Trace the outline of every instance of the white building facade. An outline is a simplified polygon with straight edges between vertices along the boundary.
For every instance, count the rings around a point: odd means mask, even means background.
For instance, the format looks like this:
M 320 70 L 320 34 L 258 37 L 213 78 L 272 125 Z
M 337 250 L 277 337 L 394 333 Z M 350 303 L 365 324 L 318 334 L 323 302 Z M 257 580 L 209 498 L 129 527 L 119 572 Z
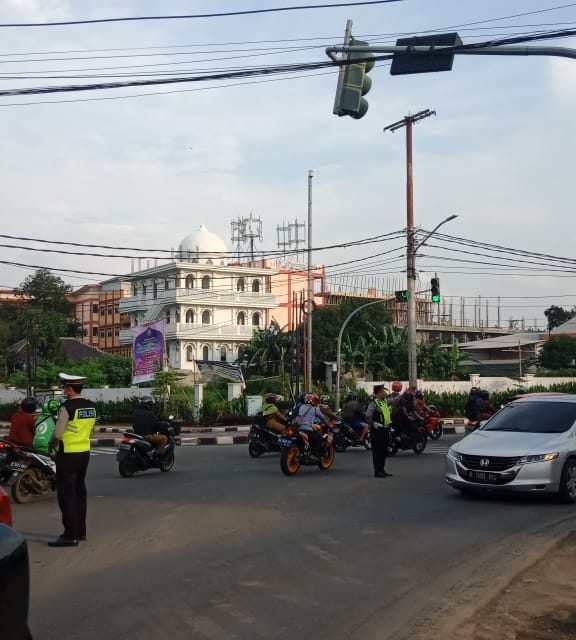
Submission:
M 237 360 L 239 347 L 249 342 L 254 331 L 267 327 L 270 321 L 269 312 L 276 307 L 276 299 L 272 292 L 272 276 L 277 272 L 269 268 L 255 268 L 239 264 L 229 264 L 226 246 L 220 238 L 202 226 L 197 231 L 183 239 L 173 262 L 141 270 L 129 275 L 133 295 L 120 301 L 120 312 L 129 314 L 131 327 L 158 320 L 164 319 L 168 360 L 173 369 L 196 372 L 195 360 L 213 360 L 232 362 Z M 132 329 L 121 331 L 120 344 L 132 344 Z

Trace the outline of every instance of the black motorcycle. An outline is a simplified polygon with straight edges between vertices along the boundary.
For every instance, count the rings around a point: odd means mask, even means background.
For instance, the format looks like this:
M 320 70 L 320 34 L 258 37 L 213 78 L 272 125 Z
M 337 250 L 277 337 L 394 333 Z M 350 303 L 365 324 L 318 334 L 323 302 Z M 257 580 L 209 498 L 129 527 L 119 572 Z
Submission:
M 333 429 L 334 433 L 334 447 L 337 453 L 344 452 L 349 448 L 357 447 L 371 449 L 370 433 L 368 433 L 364 441 L 361 440 L 358 432 L 351 426 L 341 419 L 338 419 Z
M 139 471 L 143 471 L 153 468 L 158 468 L 162 472 L 168 472 L 173 468 L 175 461 L 175 436 L 179 435 L 181 424 L 175 421 L 172 415 L 166 420 L 160 422 L 159 433 L 168 436 L 168 441 L 164 453 L 159 455 L 154 446 L 143 437 L 133 432 L 124 432 L 122 441 L 118 446 L 117 459 L 119 472 L 122 477 L 127 478 L 132 476 Z
M 280 452 L 281 450 L 278 441 L 280 435 L 274 431 L 268 428 L 260 421 L 252 424 L 248 437 L 248 453 L 253 458 L 257 458 L 266 453 Z
M 54 460 L 47 455 L 28 448 L 19 446 L 7 440 L 0 440 L 0 484 L 9 489 L 15 502 L 22 504 L 30 502 L 34 496 L 54 491 L 56 478 L 56 466 Z
M 307 435 L 303 432 L 291 427 L 286 430 L 286 434 L 278 439 L 278 443 L 282 450 L 280 461 L 281 468 L 284 474 L 290 476 L 296 474 L 302 465 L 313 466 L 317 466 L 324 471 L 330 469 L 334 462 L 335 456 L 335 450 L 333 444 L 333 434 L 331 430 L 325 429 L 322 435 L 322 444 L 320 448 L 320 456 L 318 457 L 312 453 Z
M 390 429 L 388 449 L 388 456 L 394 456 L 400 450 L 411 450 L 420 455 L 426 448 L 428 439 L 425 427 L 421 426 L 417 426 L 417 431 L 415 435 L 409 435 L 404 430 L 400 430 L 391 426 Z

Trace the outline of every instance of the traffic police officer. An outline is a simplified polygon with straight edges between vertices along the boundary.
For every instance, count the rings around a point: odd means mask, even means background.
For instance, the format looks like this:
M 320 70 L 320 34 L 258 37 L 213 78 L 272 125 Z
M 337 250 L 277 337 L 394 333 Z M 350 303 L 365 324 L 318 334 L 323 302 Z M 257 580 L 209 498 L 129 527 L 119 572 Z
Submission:
M 60 408 L 54 433 L 50 442 L 51 448 L 56 449 L 56 485 L 58 501 L 61 512 L 64 531 L 55 541 L 48 543 L 51 547 L 69 547 L 78 545 L 78 541 L 86 539 L 87 492 L 85 482 L 85 478 L 90 457 L 90 436 L 96 420 L 96 409 L 94 403 L 82 397 L 81 394 L 85 377 L 61 373 L 59 374 L 66 400 Z
M 367 409 L 365 417 L 369 427 L 370 431 L 374 472 L 375 477 L 380 478 L 388 477 L 393 475 L 385 471 L 385 463 L 387 455 L 387 450 L 389 442 L 391 418 L 389 405 L 386 400 L 386 396 L 388 389 L 383 385 L 376 385 L 373 390 L 374 396 Z

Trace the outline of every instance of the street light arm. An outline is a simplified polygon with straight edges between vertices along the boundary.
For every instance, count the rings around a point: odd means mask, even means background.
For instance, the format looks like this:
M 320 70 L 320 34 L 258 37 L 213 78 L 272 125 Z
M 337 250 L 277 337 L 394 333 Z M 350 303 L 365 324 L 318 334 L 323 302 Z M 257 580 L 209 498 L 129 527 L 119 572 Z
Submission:
M 381 299 L 364 304 L 352 311 L 345 319 L 341 326 L 337 341 L 337 355 L 336 362 L 337 366 L 336 387 L 336 396 L 335 407 L 337 411 L 340 406 L 340 371 L 341 349 L 341 344 L 344 331 L 347 325 L 354 315 L 367 307 L 388 301 L 385 299 Z
M 442 221 L 431 231 L 425 236 L 425 238 L 416 245 L 414 251 L 415 254 L 437 230 L 446 223 L 458 217 L 458 214 L 453 214 Z

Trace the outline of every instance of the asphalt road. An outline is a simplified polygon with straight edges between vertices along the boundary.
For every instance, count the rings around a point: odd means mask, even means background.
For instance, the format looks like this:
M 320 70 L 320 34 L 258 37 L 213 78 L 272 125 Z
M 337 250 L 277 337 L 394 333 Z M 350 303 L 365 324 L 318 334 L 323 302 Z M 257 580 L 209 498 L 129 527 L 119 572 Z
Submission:
M 55 497 L 47 496 L 27 505 L 15 505 L 15 526 L 28 537 L 32 566 L 31 629 L 38 640 L 145 640 L 149 638 L 196 639 L 315 638 L 381 640 L 406 637 L 432 623 L 449 602 L 469 586 L 504 571 L 508 562 L 551 540 L 557 528 L 573 521 L 576 509 L 542 498 L 464 498 L 444 484 L 442 450 L 457 437 L 448 437 L 431 446 L 437 453 L 400 454 L 386 465 L 394 478 L 374 479 L 369 452 L 357 450 L 337 455 L 334 467 L 326 473 L 310 466 L 291 479 L 281 473 L 277 454 L 250 460 L 245 445 L 178 448 L 176 467 L 166 475 L 153 470 L 126 480 L 118 476 L 114 455 L 95 454 L 90 460 L 88 541 L 73 549 L 49 549 L 45 543 L 61 531 Z

